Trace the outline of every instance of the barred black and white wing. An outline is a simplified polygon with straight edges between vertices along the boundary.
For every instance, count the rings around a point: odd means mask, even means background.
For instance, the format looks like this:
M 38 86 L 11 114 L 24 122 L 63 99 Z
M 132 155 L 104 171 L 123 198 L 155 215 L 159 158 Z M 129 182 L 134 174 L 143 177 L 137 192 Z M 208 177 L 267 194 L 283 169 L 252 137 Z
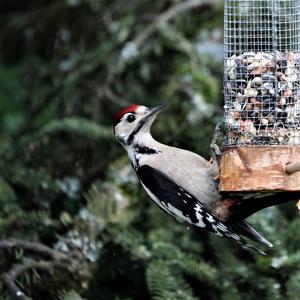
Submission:
M 178 185 L 162 172 L 147 165 L 144 165 L 138 168 L 137 173 L 143 187 L 154 202 L 162 209 L 180 221 L 184 221 L 211 232 L 218 235 L 230 238 L 247 248 L 253 249 L 265 255 L 265 253 L 249 244 L 236 233 L 235 230 L 221 221 L 208 211 L 208 209 L 197 199 L 183 188 Z

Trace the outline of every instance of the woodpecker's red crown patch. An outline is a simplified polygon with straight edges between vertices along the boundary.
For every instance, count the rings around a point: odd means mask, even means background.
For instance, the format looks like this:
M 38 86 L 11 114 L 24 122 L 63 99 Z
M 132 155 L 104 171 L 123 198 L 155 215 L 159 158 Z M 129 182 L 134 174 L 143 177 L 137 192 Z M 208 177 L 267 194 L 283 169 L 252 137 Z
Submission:
M 132 113 L 136 111 L 140 106 L 141 105 L 138 105 L 134 104 L 130 106 L 123 109 L 116 114 L 115 115 L 113 119 L 114 119 L 114 125 L 116 125 L 126 113 Z

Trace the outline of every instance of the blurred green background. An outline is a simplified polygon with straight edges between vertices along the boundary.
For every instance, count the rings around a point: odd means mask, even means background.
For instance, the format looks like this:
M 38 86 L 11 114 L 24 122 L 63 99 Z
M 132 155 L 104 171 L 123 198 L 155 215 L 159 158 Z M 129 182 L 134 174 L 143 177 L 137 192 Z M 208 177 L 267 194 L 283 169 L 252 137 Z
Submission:
M 209 144 L 215 124 L 222 119 L 223 25 L 223 1 L 179 0 L 118 0 L 114 1 L 96 0 L 1 0 L 0 5 L 0 158 L 0 243 L 12 238 L 41 243 L 58 253 L 63 252 L 68 258 L 67 263 L 57 262 L 56 257 L 25 247 L 7 247 L 0 250 L 0 300 L 16 299 L 7 283 L 10 279 L 30 298 L 35 300 L 104 299 L 220 299 L 225 300 L 246 299 L 300 299 L 300 219 L 293 204 L 265 210 L 250 218 L 250 222 L 276 246 L 267 258 L 246 253 L 231 241 L 196 231 L 161 212 L 149 199 L 139 185 L 124 151 L 114 139 L 111 126 L 113 114 L 131 103 L 153 106 L 163 102 L 169 105 L 159 117 L 153 129 L 154 136 L 162 142 L 194 151 L 209 159 Z M 18 266 L 29 266 L 17 274 L 13 273 Z

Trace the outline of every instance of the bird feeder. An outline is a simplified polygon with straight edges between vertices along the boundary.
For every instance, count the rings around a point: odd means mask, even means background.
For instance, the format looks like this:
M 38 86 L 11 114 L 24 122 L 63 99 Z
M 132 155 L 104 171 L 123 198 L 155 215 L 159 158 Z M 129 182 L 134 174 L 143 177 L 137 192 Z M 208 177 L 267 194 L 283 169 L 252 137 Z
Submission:
M 224 21 L 224 81 L 225 119 L 226 135 L 221 156 L 220 171 L 220 191 L 226 192 L 259 191 L 300 191 L 300 0 L 225 0 Z

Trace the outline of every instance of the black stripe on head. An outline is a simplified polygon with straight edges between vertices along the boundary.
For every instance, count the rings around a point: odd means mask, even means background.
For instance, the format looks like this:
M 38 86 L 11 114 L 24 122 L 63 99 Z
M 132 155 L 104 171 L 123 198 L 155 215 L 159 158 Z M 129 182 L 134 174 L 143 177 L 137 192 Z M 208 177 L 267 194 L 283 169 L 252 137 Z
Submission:
M 131 145 L 133 141 L 136 134 L 141 130 L 144 125 L 146 121 L 147 120 L 144 119 L 140 120 L 137 126 L 134 130 L 129 136 L 126 142 L 127 145 Z

